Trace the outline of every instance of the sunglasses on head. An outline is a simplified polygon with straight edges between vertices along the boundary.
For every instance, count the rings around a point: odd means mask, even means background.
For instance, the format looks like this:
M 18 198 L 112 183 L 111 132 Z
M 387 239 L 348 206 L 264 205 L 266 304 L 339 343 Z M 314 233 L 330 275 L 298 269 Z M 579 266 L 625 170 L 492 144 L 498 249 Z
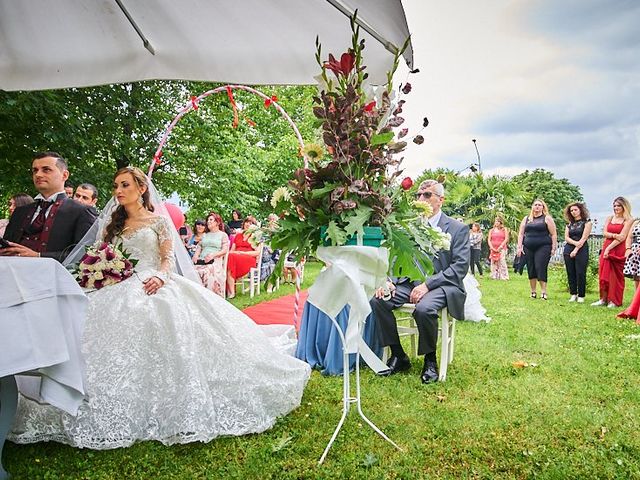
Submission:
M 426 199 L 430 199 L 433 195 L 440 197 L 441 196 L 437 194 L 429 191 L 425 192 L 419 192 L 415 194 L 415 198 L 418 200 L 423 197 Z

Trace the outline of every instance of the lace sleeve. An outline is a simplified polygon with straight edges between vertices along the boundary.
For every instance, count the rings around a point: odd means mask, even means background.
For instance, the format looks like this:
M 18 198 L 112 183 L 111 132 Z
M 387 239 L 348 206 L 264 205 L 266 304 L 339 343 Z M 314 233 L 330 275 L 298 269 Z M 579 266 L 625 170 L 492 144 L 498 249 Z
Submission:
M 171 273 L 175 268 L 175 262 L 173 242 L 168 220 L 160 216 L 156 224 L 156 230 L 158 237 L 158 246 L 160 258 L 160 277 L 165 283 L 169 278 Z

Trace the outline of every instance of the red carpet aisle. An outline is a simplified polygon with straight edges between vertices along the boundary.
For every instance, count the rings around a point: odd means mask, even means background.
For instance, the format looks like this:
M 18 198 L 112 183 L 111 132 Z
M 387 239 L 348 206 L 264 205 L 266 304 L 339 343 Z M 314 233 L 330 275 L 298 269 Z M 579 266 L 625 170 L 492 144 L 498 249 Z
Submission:
M 258 304 L 244 309 L 243 312 L 251 318 L 256 323 L 262 325 L 280 324 L 289 325 L 293 325 L 294 307 L 295 295 L 291 294 L 269 301 Z M 300 292 L 300 300 L 298 314 L 298 321 L 300 320 L 305 302 L 309 293 L 305 290 Z

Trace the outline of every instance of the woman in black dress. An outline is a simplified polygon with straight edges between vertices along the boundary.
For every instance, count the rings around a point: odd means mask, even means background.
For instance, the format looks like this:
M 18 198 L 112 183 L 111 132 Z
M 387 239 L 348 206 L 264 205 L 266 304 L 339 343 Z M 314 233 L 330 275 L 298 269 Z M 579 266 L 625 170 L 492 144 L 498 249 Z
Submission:
M 531 290 L 531 298 L 537 298 L 537 282 L 540 282 L 541 298 L 547 301 L 547 270 L 550 259 L 557 246 L 557 232 L 555 222 L 548 212 L 548 207 L 542 199 L 535 199 L 532 205 L 530 214 L 523 218 L 520 226 L 518 240 L 518 255 L 525 254 Z
M 586 275 L 589 257 L 589 246 L 587 242 L 592 230 L 592 223 L 589 217 L 589 213 L 584 203 L 578 202 L 572 202 L 564 210 L 564 219 L 568 222 L 565 228 L 565 240 L 566 242 L 563 253 L 571 297 L 568 302 L 573 302 L 584 303 L 584 299 L 586 290 Z

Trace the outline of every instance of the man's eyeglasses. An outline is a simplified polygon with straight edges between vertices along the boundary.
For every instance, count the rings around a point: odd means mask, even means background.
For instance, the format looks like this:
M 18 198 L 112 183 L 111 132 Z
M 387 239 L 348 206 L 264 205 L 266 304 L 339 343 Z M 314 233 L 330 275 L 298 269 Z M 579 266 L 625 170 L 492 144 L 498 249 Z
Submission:
M 433 192 L 428 191 L 426 192 L 419 192 L 415 194 L 415 196 L 416 200 L 420 200 L 423 196 L 425 199 L 429 199 L 434 195 L 438 197 L 442 197 L 441 196 Z

